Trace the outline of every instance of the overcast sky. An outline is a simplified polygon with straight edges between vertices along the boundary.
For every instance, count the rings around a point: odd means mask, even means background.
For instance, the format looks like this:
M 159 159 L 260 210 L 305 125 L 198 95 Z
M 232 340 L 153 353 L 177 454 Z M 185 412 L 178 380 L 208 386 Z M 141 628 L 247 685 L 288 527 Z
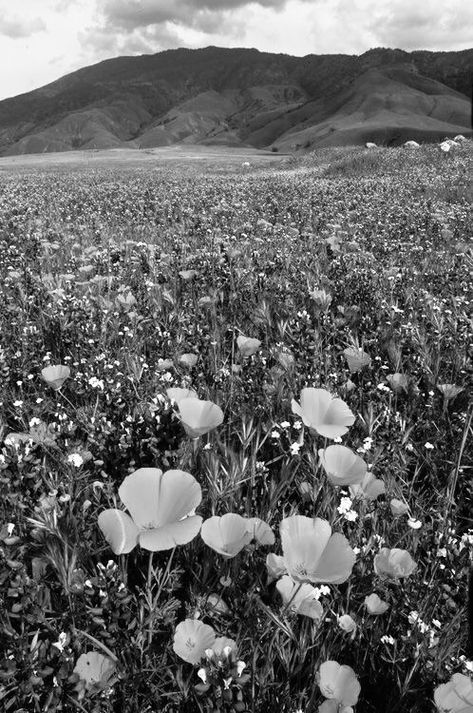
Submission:
M 76 69 L 114 56 L 152 53 L 174 47 L 255 47 L 259 50 L 297 55 L 335 53 L 360 54 L 373 47 L 396 47 L 404 49 L 459 50 L 473 47 L 473 3 L 469 0 L 259 0 L 252 2 L 241 0 L 0 0 L 0 99 L 19 94 L 46 84 Z

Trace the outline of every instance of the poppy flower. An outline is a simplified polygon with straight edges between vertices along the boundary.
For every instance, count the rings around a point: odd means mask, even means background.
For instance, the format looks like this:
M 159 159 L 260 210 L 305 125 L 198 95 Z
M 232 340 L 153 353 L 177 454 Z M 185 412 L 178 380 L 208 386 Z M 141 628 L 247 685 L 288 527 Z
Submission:
M 348 666 L 338 664 L 336 661 L 330 660 L 321 664 L 318 675 L 318 684 L 322 694 L 329 699 L 335 699 L 340 705 L 349 706 L 356 705 L 361 689 L 360 684 L 352 668 Z
M 276 357 L 279 364 L 287 371 L 293 368 L 295 364 L 295 358 L 293 354 L 289 352 L 279 352 Z
M 66 380 L 70 375 L 70 368 L 66 366 L 62 365 L 55 365 L 43 368 L 41 372 L 42 377 L 49 386 L 55 390 L 60 390 Z
M 403 391 L 407 391 L 408 385 L 408 379 L 404 374 L 396 372 L 392 374 L 388 374 L 386 378 L 392 390 L 397 393 Z
M 187 435 L 193 438 L 197 438 L 209 432 L 219 426 L 223 420 L 223 412 L 219 406 L 210 401 L 200 400 L 197 398 L 183 398 L 178 401 L 179 416 Z
M 312 388 L 302 388 L 300 400 L 300 406 L 293 398 L 292 403 L 292 411 L 296 414 L 301 417 L 305 425 L 325 437 L 333 439 L 341 436 L 348 432 L 348 427 L 355 422 L 355 417 L 344 401 L 331 395 L 327 390 Z
M 248 520 L 240 515 L 233 513 L 228 513 L 220 517 L 214 516 L 204 521 L 202 525 L 201 536 L 206 544 L 220 554 L 228 558 L 234 557 L 251 541 L 253 534 L 248 528 Z
M 240 352 L 242 356 L 246 357 L 255 354 L 261 345 L 261 341 L 257 339 L 248 337 L 242 335 L 237 338 L 237 345 Z
M 394 517 L 399 517 L 409 512 L 409 506 L 405 503 L 393 497 L 390 502 L 390 508 L 392 513 Z
M 320 461 L 326 473 L 328 478 L 333 485 L 342 486 L 357 484 L 361 483 L 367 471 L 367 466 L 364 460 L 348 448 L 342 445 L 337 444 L 318 451 Z
M 382 600 L 376 593 L 373 593 L 365 597 L 364 602 L 366 608 L 369 614 L 375 615 L 379 615 L 383 614 L 388 610 L 390 605 L 386 602 Z
M 179 275 L 183 280 L 188 281 L 192 280 L 197 274 L 197 271 L 193 269 L 188 269 L 190 270 L 183 270 L 179 271 Z
M 348 365 L 348 367 L 351 373 L 355 373 L 362 370 L 365 367 L 371 365 L 371 358 L 363 349 L 354 347 L 347 347 L 343 352 Z
M 332 534 L 331 526 L 325 519 L 294 515 L 282 520 L 280 527 L 284 565 L 288 574 L 295 580 L 299 582 L 328 583 L 338 584 L 346 581 L 350 576 L 355 560 L 355 555 L 346 537 L 339 533 Z M 278 566 L 282 565 L 281 560 L 271 560 Z
M 212 627 L 196 619 L 187 619 L 179 623 L 176 627 L 173 639 L 173 649 L 176 654 L 185 661 L 194 665 L 198 663 L 205 655 L 206 650 L 212 647 L 216 639 L 215 631 Z
M 94 651 L 89 652 L 83 653 L 77 660 L 73 672 L 77 674 L 87 690 L 98 687 L 102 689 L 114 684 L 113 675 L 116 668 L 115 662 L 109 657 Z
M 156 468 L 141 468 L 125 478 L 118 491 L 121 500 L 131 515 L 117 509 L 106 510 L 99 515 L 98 524 L 115 554 L 127 554 L 139 543 L 141 547 L 150 551 L 161 551 L 190 542 L 199 532 L 203 519 L 199 516 L 192 514 L 201 501 L 202 495 L 200 486 L 192 475 L 180 470 L 170 470 L 164 473 Z
M 453 399 L 458 395 L 464 390 L 462 387 L 457 386 L 453 384 L 442 384 L 437 386 L 437 388 L 442 394 L 446 402 L 447 401 Z
M 206 603 L 208 608 L 214 613 L 218 614 L 225 615 L 230 613 L 230 609 L 222 598 L 218 594 L 212 593 L 207 597 Z
M 361 482 L 362 483 L 350 485 L 349 488 L 352 498 L 360 498 L 369 501 L 376 500 L 378 496 L 385 493 L 385 485 L 383 481 L 375 477 L 373 473 L 367 472 Z
M 319 308 L 324 311 L 327 311 L 332 301 L 332 295 L 324 290 L 322 289 L 315 289 L 309 293 L 309 295 Z
M 315 588 L 307 583 L 300 584 L 295 582 L 291 577 L 285 575 L 277 582 L 276 587 L 282 598 L 284 605 L 288 605 L 291 610 L 298 614 L 306 616 L 315 620 L 320 620 L 323 615 L 323 609 L 321 604 L 315 597 Z
M 473 680 L 469 677 L 459 673 L 455 673 L 448 682 L 437 687 L 434 692 L 434 700 L 438 710 L 442 713 L 472 713 L 473 709 Z
M 382 579 L 387 578 L 397 579 L 409 576 L 416 569 L 417 565 L 410 555 L 406 550 L 395 548 L 391 549 L 387 548 L 381 548 L 380 552 L 374 557 L 374 570 Z
M 184 388 L 174 387 L 166 389 L 166 394 L 169 400 L 176 402 L 178 405 L 181 400 L 187 398 L 197 398 L 197 393 L 193 390 Z
M 355 638 L 357 626 L 356 623 L 350 615 L 344 614 L 345 615 L 338 616 L 337 619 L 338 626 L 344 631 L 352 634 L 351 639 Z
M 194 367 L 197 363 L 198 359 L 198 355 L 191 353 L 184 353 L 186 354 L 182 354 L 179 358 L 179 363 L 184 366 L 190 369 Z
M 159 360 L 156 366 L 157 371 L 162 372 L 162 371 L 166 371 L 174 367 L 173 361 L 169 359 L 162 359 L 160 360 Z

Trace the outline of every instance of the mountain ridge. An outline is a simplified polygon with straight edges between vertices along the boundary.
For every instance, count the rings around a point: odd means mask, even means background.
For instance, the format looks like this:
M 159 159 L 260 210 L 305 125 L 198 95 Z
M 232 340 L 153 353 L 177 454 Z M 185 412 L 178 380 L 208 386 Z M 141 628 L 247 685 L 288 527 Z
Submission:
M 293 150 L 377 139 L 386 144 L 399 143 L 406 138 L 434 140 L 459 133 L 470 134 L 471 111 L 469 98 L 473 49 L 456 52 L 405 51 L 398 49 L 374 48 L 360 55 L 307 55 L 303 57 L 262 52 L 256 49 L 206 47 L 195 50 L 180 48 L 148 55 L 117 57 L 77 70 L 33 91 L 0 101 L 0 155 L 122 147 L 144 148 L 181 143 L 217 143 L 283 150 Z

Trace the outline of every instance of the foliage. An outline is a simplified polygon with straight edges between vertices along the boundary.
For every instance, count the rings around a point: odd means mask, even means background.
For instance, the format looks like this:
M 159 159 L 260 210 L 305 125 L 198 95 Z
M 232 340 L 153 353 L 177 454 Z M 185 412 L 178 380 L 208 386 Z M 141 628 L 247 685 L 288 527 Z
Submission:
M 336 149 L 336 166 L 323 172 L 319 154 L 299 168 L 212 174 L 173 169 L 0 174 L 1 370 L 0 540 L 1 626 L 0 701 L 4 711 L 140 711 L 313 711 L 355 707 L 360 711 L 428 713 L 438 701 L 453 700 L 473 667 L 466 659 L 465 597 L 469 557 L 473 541 L 471 459 L 471 282 L 473 219 L 471 202 L 445 193 L 473 168 L 472 142 L 467 142 L 452 156 L 439 156 L 431 146 L 408 155 L 401 149 L 379 150 L 345 175 Z M 198 516 L 212 524 L 186 543 L 164 551 L 144 550 L 134 539 L 126 553 L 114 555 L 98 524 L 101 512 L 122 511 L 119 488 L 138 469 L 178 471 L 199 483 Z M 320 538 L 342 543 L 350 563 L 330 582 L 322 574 L 322 549 L 313 583 L 296 566 L 300 546 L 308 557 Z M 345 425 L 335 432 L 314 415 L 324 391 L 344 403 Z M 214 632 L 200 665 L 177 653 L 192 647 L 197 621 Z M 198 400 L 218 406 L 224 416 L 204 422 Z M 289 570 L 298 572 L 296 583 L 280 569 L 282 556 L 291 558 Z M 193 514 L 191 506 L 167 512 L 172 521 Z M 324 419 L 334 404 L 324 397 Z M 240 535 L 229 544 L 234 526 Z

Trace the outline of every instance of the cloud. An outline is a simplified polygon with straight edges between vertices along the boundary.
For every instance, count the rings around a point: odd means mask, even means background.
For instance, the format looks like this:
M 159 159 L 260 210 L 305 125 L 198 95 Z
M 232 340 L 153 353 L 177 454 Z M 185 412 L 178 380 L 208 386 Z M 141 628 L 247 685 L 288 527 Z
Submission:
M 384 4 L 370 0 L 370 11 L 367 15 L 371 18 L 365 25 L 374 38 L 383 46 L 398 47 L 408 51 L 433 48 L 440 49 L 452 49 L 460 44 L 471 42 L 473 35 L 473 6 L 467 4 L 462 0 L 451 0 L 447 3 L 442 0 L 430 0 L 428 4 L 421 4 L 413 3 L 409 0 L 393 0 L 388 4 Z M 366 6 L 366 1 L 358 4 Z
M 102 4 L 104 20 L 109 26 L 126 31 L 131 31 L 137 28 L 168 22 L 182 24 L 190 27 L 210 23 L 212 16 L 221 17 L 223 13 L 241 8 L 252 3 L 248 0 L 107 0 Z M 283 8 L 288 0 L 252 0 L 253 4 L 275 10 Z
M 0 35 L 16 39 L 28 37 L 46 29 L 46 26 L 41 18 L 24 19 L 14 18 L 0 17 Z
M 243 36 L 247 23 L 238 11 L 249 4 L 254 7 L 256 3 L 245 0 L 131 0 L 100 0 L 96 6 L 102 18 L 80 34 L 85 45 L 97 53 L 105 52 L 119 54 L 152 53 L 167 49 L 179 47 L 200 47 L 212 43 L 217 35 L 221 44 L 226 45 L 234 38 Z M 255 6 L 279 9 L 289 0 L 259 0 Z

